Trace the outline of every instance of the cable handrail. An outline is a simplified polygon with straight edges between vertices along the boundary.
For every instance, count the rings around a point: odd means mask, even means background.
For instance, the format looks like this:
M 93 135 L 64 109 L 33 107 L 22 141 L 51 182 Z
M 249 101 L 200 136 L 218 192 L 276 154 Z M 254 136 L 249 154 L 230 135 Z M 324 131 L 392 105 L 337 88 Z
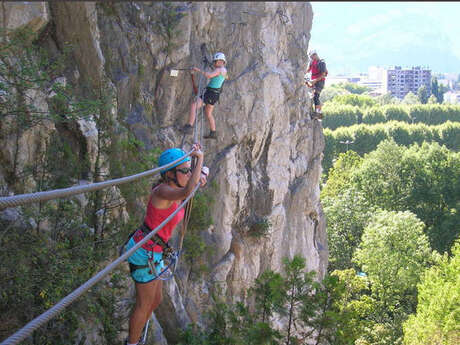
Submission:
M 78 194 L 99 190 L 105 188 L 130 182 L 149 176 L 153 175 L 164 169 L 172 166 L 193 153 L 194 149 L 174 161 L 162 166 L 136 174 L 111 180 L 104 181 L 85 185 L 76 186 L 48 191 L 38 192 L 25 194 L 15 195 L 7 197 L 0 197 L 0 210 L 5 208 L 14 207 L 31 203 L 66 197 Z
M 110 264 L 96 274 L 85 283 L 64 298 L 54 306 L 31 321 L 19 330 L 2 342 L 1 341 L 0 345 L 14 345 L 25 339 L 27 337 L 32 334 L 33 331 L 47 322 L 64 309 L 103 278 L 118 265 L 129 257 L 152 237 L 170 221 L 187 203 L 193 196 L 200 186 L 200 182 L 199 181 L 190 194 L 179 206 L 174 212 L 159 225 L 134 246 L 119 257 Z M 166 165 L 161 168 L 162 169 L 168 165 Z

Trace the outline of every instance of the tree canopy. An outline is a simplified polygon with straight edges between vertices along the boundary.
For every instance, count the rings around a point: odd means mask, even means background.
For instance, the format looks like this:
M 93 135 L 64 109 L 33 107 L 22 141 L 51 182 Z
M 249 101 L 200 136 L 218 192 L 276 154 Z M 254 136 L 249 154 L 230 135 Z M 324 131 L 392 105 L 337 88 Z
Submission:
M 460 240 L 457 240 L 452 249 L 452 258 L 445 255 L 441 258 L 437 264 L 426 271 L 421 282 L 418 286 L 418 303 L 416 313 L 410 316 L 403 326 L 404 330 L 404 345 L 430 345 L 434 344 L 453 345 L 458 344 L 460 339 L 460 326 L 459 328 L 460 313 Z

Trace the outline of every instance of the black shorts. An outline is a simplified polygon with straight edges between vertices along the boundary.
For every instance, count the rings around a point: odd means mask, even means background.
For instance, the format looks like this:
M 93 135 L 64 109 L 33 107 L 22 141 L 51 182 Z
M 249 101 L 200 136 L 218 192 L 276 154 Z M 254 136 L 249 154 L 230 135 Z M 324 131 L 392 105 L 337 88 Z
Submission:
M 219 99 L 220 94 L 220 90 L 207 87 L 205 92 L 203 96 L 201 97 L 203 100 L 205 104 L 207 104 L 214 105 Z
M 324 88 L 325 82 L 326 81 L 322 80 L 315 83 L 314 88 L 315 92 L 319 94 L 322 90 Z

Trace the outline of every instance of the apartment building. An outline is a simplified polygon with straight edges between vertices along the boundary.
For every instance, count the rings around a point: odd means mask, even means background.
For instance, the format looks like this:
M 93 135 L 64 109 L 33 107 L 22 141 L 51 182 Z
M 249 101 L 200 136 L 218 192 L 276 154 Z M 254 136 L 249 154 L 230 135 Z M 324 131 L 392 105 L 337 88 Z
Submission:
M 431 94 L 431 70 L 421 68 L 420 66 L 414 67 L 410 69 L 404 69 L 399 66 L 395 66 L 387 69 L 387 91 L 391 93 L 392 95 L 401 99 L 405 97 L 407 93 L 412 92 L 416 95 L 418 90 L 423 84 L 426 87 L 429 95 Z

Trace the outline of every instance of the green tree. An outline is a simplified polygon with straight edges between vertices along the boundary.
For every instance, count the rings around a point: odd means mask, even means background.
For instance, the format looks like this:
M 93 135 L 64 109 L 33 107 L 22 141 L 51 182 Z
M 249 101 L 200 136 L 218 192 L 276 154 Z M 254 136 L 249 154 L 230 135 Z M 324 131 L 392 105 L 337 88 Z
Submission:
M 331 197 L 322 197 L 322 202 L 327 221 L 327 230 L 329 254 L 329 260 L 328 271 L 330 272 L 335 270 L 346 269 L 354 266 L 352 262 L 352 256 L 355 250 L 358 246 L 361 240 L 362 233 L 370 218 L 375 211 L 375 207 L 371 206 L 362 193 L 352 188 L 347 188 L 343 192 Z M 329 178 L 334 180 L 334 175 Z
M 360 107 L 360 108 L 369 107 L 373 106 L 377 104 L 375 100 L 371 97 L 366 95 L 350 94 L 346 95 L 342 95 L 334 97 L 334 102 L 338 104 L 347 104 Z
M 358 190 L 362 191 L 371 204 L 387 210 L 396 210 L 400 211 L 409 210 L 417 215 L 427 226 L 427 233 L 434 249 L 443 252 L 449 249 L 458 234 L 458 228 L 453 225 L 458 216 L 457 208 L 460 192 L 459 174 L 460 170 L 460 157 L 458 153 L 452 152 L 436 143 L 417 145 L 412 145 L 409 149 L 398 145 L 393 141 L 385 141 L 380 143 L 376 150 L 367 155 L 360 166 L 351 175 L 351 184 L 355 185 Z
M 427 103 L 430 104 L 437 104 L 438 102 L 438 101 L 437 97 L 433 94 L 428 98 Z
M 356 341 L 371 328 L 373 324 L 372 317 L 375 312 L 376 301 L 370 296 L 368 277 L 357 275 L 355 269 L 347 269 L 345 270 L 335 270 L 330 274 L 326 275 L 317 291 L 312 302 L 318 305 L 318 312 L 311 318 L 315 319 L 311 323 L 315 330 L 319 330 L 323 329 L 322 337 L 317 337 L 317 344 L 323 343 L 337 345 L 344 345 L 355 344 Z M 318 343 L 318 339 L 323 341 Z
M 409 212 L 379 211 L 374 216 L 364 230 L 362 241 L 354 256 L 354 261 L 362 267 L 363 271 L 367 273 L 371 286 L 372 295 L 378 302 L 377 308 L 378 312 L 374 317 L 376 322 L 374 325 L 375 329 L 369 335 L 371 339 L 374 333 L 382 327 L 382 331 L 376 333 L 381 335 L 373 338 L 378 338 L 385 334 L 386 340 L 377 344 L 397 344 L 401 342 L 402 336 L 402 323 L 416 309 L 416 285 L 420 280 L 422 274 L 433 258 L 427 237 L 423 232 L 424 224 L 413 214 Z
M 442 104 L 444 100 L 444 94 L 447 90 L 448 92 L 448 87 L 445 86 L 441 84 L 439 85 L 438 94 L 438 103 Z
M 317 272 L 312 271 L 305 273 L 306 263 L 305 259 L 297 255 L 295 255 L 292 260 L 284 257 L 283 261 L 285 272 L 286 302 L 286 309 L 288 320 L 286 332 L 286 345 L 297 344 L 299 340 L 298 338 L 294 336 L 294 331 L 300 329 L 305 322 L 305 318 L 302 318 L 299 314 L 300 309 L 304 306 L 310 309 L 315 309 L 314 305 L 309 305 L 305 303 L 312 291 L 313 278 Z M 303 311 L 307 314 L 311 313 L 308 311 Z
M 407 110 L 407 106 L 401 105 L 387 105 L 382 108 L 383 109 L 386 120 L 387 121 L 395 120 L 398 121 L 406 122 L 410 123 L 411 121 Z
M 323 120 L 323 128 L 329 128 L 333 130 L 339 127 L 345 126 L 349 126 L 361 122 L 362 113 L 359 107 L 350 105 L 340 105 L 336 103 L 330 102 L 325 104 L 323 108 L 323 112 L 325 116 Z
M 425 85 L 421 85 L 417 91 L 417 96 L 420 103 L 425 104 L 427 103 L 428 99 L 429 96 L 428 91 Z
M 362 94 L 371 90 L 369 87 L 364 86 L 353 83 L 348 82 L 346 83 L 340 83 L 337 85 L 353 94 Z
M 408 211 L 403 212 L 383 211 L 377 211 L 364 230 L 362 241 L 356 251 L 353 259 L 368 275 L 373 293 L 389 307 L 394 308 L 401 304 L 406 305 L 408 313 L 412 312 L 416 304 L 416 285 L 420 280 L 421 275 L 432 259 L 432 255 L 427 236 L 423 232 L 424 225 L 415 215 Z
M 379 105 L 395 104 L 399 104 L 401 101 L 397 98 L 393 96 L 392 95 L 391 93 L 387 93 L 380 96 L 376 97 L 375 98 L 375 99 Z
M 323 104 L 327 102 L 333 101 L 333 100 L 336 96 L 350 94 L 350 92 L 340 87 L 339 87 L 335 84 L 332 85 L 324 88 L 320 95 L 320 100 Z
M 321 191 L 321 199 L 326 198 L 332 200 L 338 196 L 346 191 L 350 186 L 354 170 L 358 168 L 362 164 L 363 160 L 356 152 L 352 151 L 348 151 L 345 153 L 340 153 L 329 173 L 329 176 L 327 182 L 323 187 Z
M 418 97 L 411 91 L 406 94 L 407 95 L 403 98 L 402 103 L 405 104 L 415 104 L 420 103 L 420 101 Z
M 268 322 L 273 312 L 284 313 L 284 306 L 286 295 L 284 281 L 280 274 L 269 270 L 262 273 L 260 277 L 255 280 L 255 284 L 250 291 L 255 297 L 255 308 L 257 309 L 263 323 Z
M 370 124 L 381 123 L 386 122 L 386 119 L 383 110 L 381 106 L 375 106 L 370 108 L 369 109 L 368 107 L 364 113 L 363 118 L 363 123 Z
M 431 83 L 432 97 L 433 95 L 436 99 L 437 101 L 439 98 L 439 85 L 437 77 L 432 77 Z
M 451 345 L 458 344 L 460 340 L 460 329 L 459 325 L 460 313 L 460 240 L 457 240 L 453 246 L 452 251 L 452 255 L 450 258 L 445 254 L 436 265 L 427 270 L 418 286 L 418 303 L 416 313 L 410 316 L 403 326 L 404 332 L 404 345 L 429 345 L 436 344 Z

